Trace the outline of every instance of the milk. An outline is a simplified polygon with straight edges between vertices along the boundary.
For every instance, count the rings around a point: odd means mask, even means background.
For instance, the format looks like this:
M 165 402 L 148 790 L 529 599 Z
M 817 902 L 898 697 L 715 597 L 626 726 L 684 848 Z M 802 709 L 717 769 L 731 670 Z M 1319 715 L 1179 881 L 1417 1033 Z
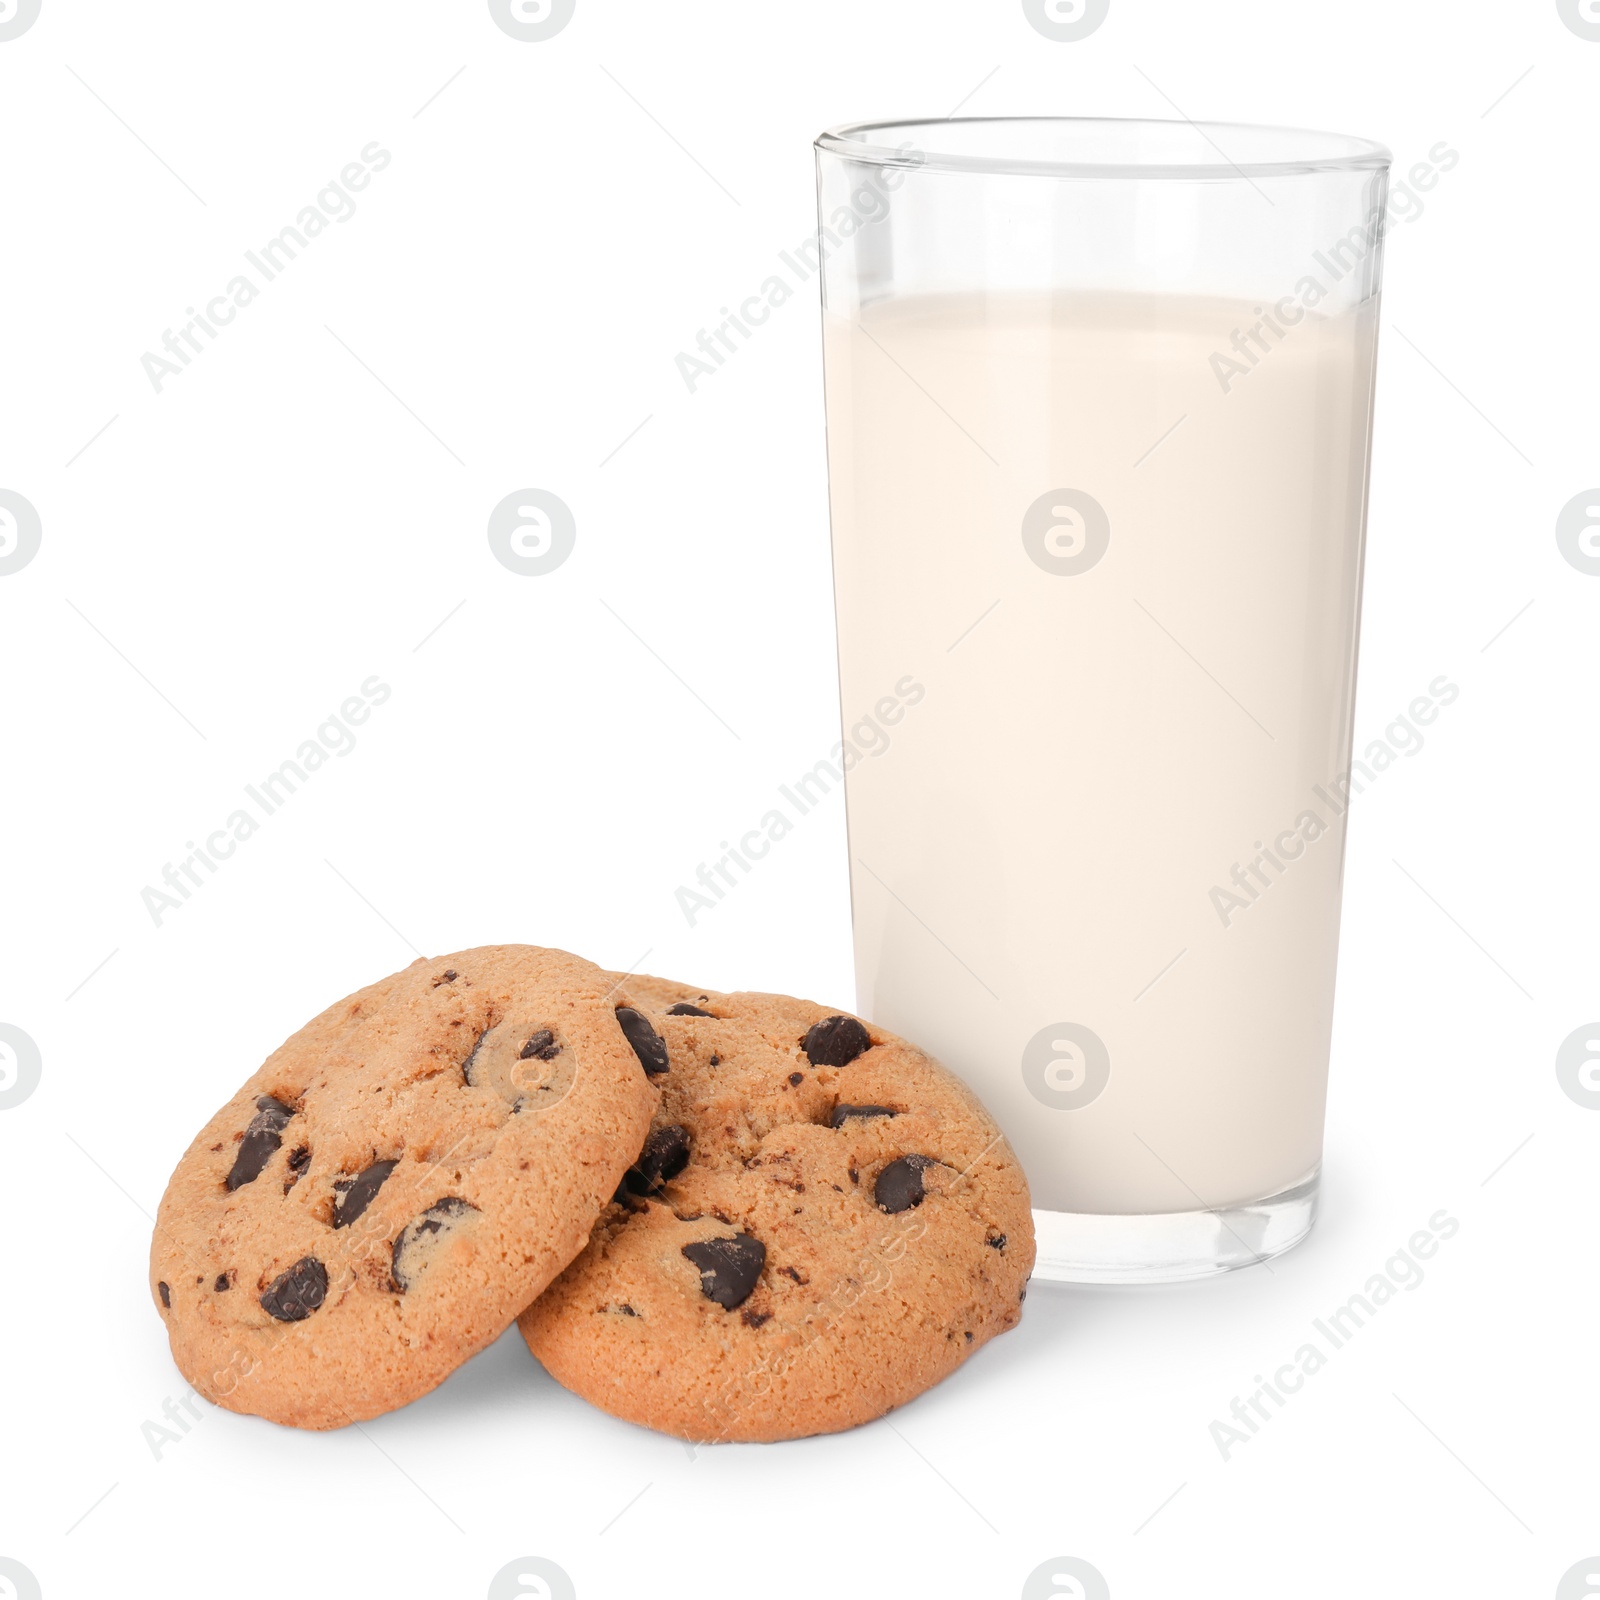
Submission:
M 1348 769 L 1376 304 L 1333 316 L 1268 317 L 1252 302 L 1110 294 L 901 298 L 825 320 L 828 445 L 843 706 L 853 715 L 909 672 L 927 691 L 883 754 L 857 762 L 846 777 L 859 1007 L 865 1016 L 924 1045 L 973 1085 L 1021 1155 L 1038 1209 L 1099 1214 L 1179 1212 L 1258 1201 L 1314 1175 L 1320 1161 L 1345 831 L 1339 775 Z

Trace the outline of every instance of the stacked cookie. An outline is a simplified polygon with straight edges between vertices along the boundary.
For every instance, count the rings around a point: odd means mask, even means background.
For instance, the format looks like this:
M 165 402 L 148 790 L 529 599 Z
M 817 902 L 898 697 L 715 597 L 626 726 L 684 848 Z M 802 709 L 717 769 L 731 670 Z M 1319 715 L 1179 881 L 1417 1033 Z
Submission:
M 712 993 L 655 979 L 616 976 L 565 952 L 510 945 L 419 962 L 331 1007 L 282 1046 L 202 1130 L 179 1163 L 160 1206 L 151 1258 L 151 1288 L 184 1377 L 214 1403 L 301 1427 L 328 1428 L 371 1417 L 420 1396 L 518 1320 L 530 1349 L 561 1383 L 615 1415 L 695 1441 L 785 1439 L 854 1426 L 911 1399 L 1016 1320 L 1034 1249 L 1026 1183 L 1008 1145 L 967 1088 L 913 1045 L 820 1006 L 779 996 Z

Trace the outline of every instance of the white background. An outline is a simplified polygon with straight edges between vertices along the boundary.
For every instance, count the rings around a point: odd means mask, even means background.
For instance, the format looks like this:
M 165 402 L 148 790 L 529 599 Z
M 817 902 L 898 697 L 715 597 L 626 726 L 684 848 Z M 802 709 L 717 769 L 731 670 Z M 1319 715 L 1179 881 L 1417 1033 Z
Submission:
M 47 0 L 34 27 L 0 47 L 0 487 L 28 497 L 44 529 L 38 557 L 0 582 L 5 771 L 0 1019 L 38 1044 L 40 1087 L 0 1115 L 1 1556 L 25 1564 L 45 1595 L 481 1594 L 514 1557 L 556 1561 L 581 1595 L 1014 1595 L 1052 1557 L 1091 1561 L 1114 1596 L 1555 1595 L 1563 1572 L 1597 1553 L 1595 1195 L 1600 1116 L 1562 1093 L 1553 1066 L 1562 1039 L 1600 1016 L 1595 925 L 1599 583 L 1558 554 L 1556 514 L 1600 478 L 1594 393 L 1600 54 L 1542 0 L 1514 5 L 1121 0 L 1088 40 L 1051 43 L 1012 1 L 818 0 L 809 6 L 585 0 L 557 38 L 516 42 L 480 3 L 153 7 Z M 1364 744 L 1443 672 L 1462 694 L 1352 815 L 1323 1218 L 1309 1243 L 1269 1267 L 1167 1291 L 1033 1290 L 1021 1327 L 892 1419 L 840 1438 L 700 1452 L 611 1420 L 555 1386 L 512 1333 L 430 1397 L 357 1431 L 311 1436 L 210 1409 L 156 1459 L 141 1427 L 184 1393 L 144 1282 L 151 1212 L 186 1140 L 271 1048 L 329 1000 L 426 952 L 528 940 L 703 983 L 853 1002 L 842 810 L 830 800 L 693 929 L 673 893 L 837 739 L 816 301 L 798 296 L 692 396 L 673 361 L 814 228 L 812 136 L 850 118 L 941 115 L 961 111 L 1184 115 L 1321 126 L 1387 141 L 1402 172 L 1444 139 L 1462 159 L 1389 241 L 1357 741 Z M 1442 1207 L 1460 1228 L 1405 1290 L 1226 1463 L 1207 1430 Z M 394 691 L 327 766 L 158 928 L 140 896 L 373 673 Z M 373 140 L 393 159 L 334 224 L 157 395 L 139 362 Z M 576 515 L 576 552 L 548 577 L 515 576 L 488 549 L 490 509 L 524 486 L 557 493 Z

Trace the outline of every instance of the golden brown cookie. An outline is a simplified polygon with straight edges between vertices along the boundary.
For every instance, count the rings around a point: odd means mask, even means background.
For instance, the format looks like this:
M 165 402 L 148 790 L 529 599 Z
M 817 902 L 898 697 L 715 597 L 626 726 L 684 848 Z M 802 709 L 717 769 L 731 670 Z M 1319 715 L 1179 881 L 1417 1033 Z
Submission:
M 160 1205 L 151 1254 L 150 1285 L 178 1366 L 199 1393 L 220 1405 L 297 1426 L 327 1429 L 371 1417 L 417 1398 L 494 1339 L 576 1254 L 647 1134 L 665 1049 L 600 968 L 562 951 L 502 945 L 421 961 L 335 1004 L 282 1045 L 207 1125 L 179 1162 Z
M 614 1415 L 695 1441 L 786 1439 L 849 1428 L 903 1404 L 944 1377 L 990 1337 L 1015 1325 L 1035 1253 L 1029 1197 L 1020 1165 L 990 1117 L 962 1083 L 922 1051 L 887 1032 L 802 1000 L 762 994 L 719 994 L 659 979 L 629 977 L 619 990 L 664 1039 L 670 1063 L 650 1137 L 582 1254 L 518 1320 L 532 1351 L 560 1383 Z

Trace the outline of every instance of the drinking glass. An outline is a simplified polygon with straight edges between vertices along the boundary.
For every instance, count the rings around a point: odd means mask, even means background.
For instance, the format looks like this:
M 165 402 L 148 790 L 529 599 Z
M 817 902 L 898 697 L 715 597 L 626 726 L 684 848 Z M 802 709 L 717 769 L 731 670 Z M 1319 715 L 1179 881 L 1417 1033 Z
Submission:
M 1033 1191 L 1041 1277 L 1123 1283 L 1200 1276 L 1272 1257 L 1304 1237 L 1316 1214 L 1349 796 L 1353 698 L 1389 152 L 1365 140 L 1291 129 L 1186 122 L 1024 118 L 858 124 L 817 139 L 828 456 L 858 1003 L 863 1015 L 928 1047 L 978 1091 L 1019 1153 Z

